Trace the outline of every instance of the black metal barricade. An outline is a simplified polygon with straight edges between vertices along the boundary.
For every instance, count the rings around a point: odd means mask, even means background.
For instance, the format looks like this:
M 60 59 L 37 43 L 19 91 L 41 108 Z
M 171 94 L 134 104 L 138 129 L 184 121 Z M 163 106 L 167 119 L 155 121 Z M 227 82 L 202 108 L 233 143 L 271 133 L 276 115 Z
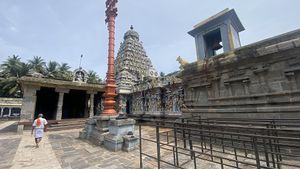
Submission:
M 170 168 L 171 166 L 175 168 L 200 168 L 207 163 L 213 164 L 222 168 L 269 168 L 280 168 L 285 167 L 296 168 L 300 168 L 300 119 L 202 119 L 199 117 L 192 117 L 194 118 L 179 119 L 174 122 L 162 121 L 146 121 L 148 126 L 153 126 L 156 132 L 150 137 L 142 137 L 142 131 L 143 123 L 139 123 L 140 151 L 140 168 L 143 168 L 143 156 L 153 159 L 157 164 L 157 168 Z M 143 149 L 143 143 L 150 142 L 156 144 L 156 154 L 147 153 Z

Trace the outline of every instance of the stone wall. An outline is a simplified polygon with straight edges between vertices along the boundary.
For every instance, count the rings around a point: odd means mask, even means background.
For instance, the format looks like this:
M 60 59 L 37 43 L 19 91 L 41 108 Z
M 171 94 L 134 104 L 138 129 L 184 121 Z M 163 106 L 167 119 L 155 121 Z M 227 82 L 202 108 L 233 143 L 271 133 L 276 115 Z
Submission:
M 205 117 L 233 117 L 256 118 L 300 118 L 300 29 L 292 32 L 275 37 L 243 47 L 237 49 L 205 60 L 200 60 L 196 62 L 186 65 L 179 76 L 182 80 L 185 93 L 185 98 L 184 103 L 186 107 L 183 111 L 185 113 L 199 113 Z
M 3 118 L 12 118 L 19 117 L 20 115 L 21 108 L 22 104 L 22 98 L 0 98 L 0 119 Z
M 22 103 L 22 100 L 24 99 L 20 98 L 0 98 L 0 106 L 16 107 L 21 107 Z
M 137 115 L 141 114 L 154 115 L 160 116 L 161 115 L 181 115 L 181 109 L 183 101 L 183 91 L 181 87 L 181 84 L 170 84 L 170 85 L 162 87 L 158 87 L 135 92 L 131 94 L 131 108 L 130 113 L 133 114 Z

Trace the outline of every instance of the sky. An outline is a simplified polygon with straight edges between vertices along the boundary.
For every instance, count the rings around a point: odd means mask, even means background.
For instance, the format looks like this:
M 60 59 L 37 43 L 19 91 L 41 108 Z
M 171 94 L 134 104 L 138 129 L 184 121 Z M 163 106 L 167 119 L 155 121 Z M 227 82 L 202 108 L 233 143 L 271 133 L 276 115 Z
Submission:
M 116 54 L 124 34 L 132 24 L 135 30 L 140 34 L 140 40 L 142 41 L 147 54 L 151 58 L 154 68 L 159 72 L 169 73 L 179 69 L 179 65 L 176 61 L 176 57 L 179 55 L 190 62 L 197 61 L 194 38 L 187 34 L 197 23 L 227 8 L 234 8 L 246 30 L 240 33 L 241 42 L 243 46 L 249 44 L 274 36 L 300 28 L 300 0 L 211 0 L 207 1 L 201 0 L 119 0 L 118 7 L 118 16 L 116 20 Z M 83 54 L 82 67 L 87 70 L 95 70 L 104 80 L 107 69 L 107 54 L 108 34 L 105 22 L 105 0 L 0 0 L 0 63 L 7 59 L 8 56 L 17 55 L 21 57 L 23 62 L 33 58 L 33 56 L 41 56 L 47 61 L 56 61 L 60 63 L 67 63 L 74 69 L 79 67 L 80 55 Z

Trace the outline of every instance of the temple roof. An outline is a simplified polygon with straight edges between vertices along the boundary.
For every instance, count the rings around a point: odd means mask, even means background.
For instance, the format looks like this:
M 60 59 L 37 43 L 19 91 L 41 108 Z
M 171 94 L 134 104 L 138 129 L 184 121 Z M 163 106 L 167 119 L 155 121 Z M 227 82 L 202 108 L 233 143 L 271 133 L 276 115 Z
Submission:
M 124 35 L 124 40 L 130 37 L 131 37 L 135 38 L 139 40 L 139 35 L 134 29 L 132 25 L 131 24 L 130 30 L 127 31 Z
M 234 9 L 228 9 L 228 8 L 222 11 L 195 25 L 193 30 L 189 31 L 188 33 L 193 36 L 196 36 L 197 33 L 201 31 L 206 31 L 206 29 L 210 29 L 215 26 L 223 23 L 229 20 L 236 30 L 238 32 L 245 30 L 245 29 L 237 15 Z
M 96 84 L 80 83 L 76 82 L 59 80 L 43 78 L 30 77 L 24 76 L 18 81 L 20 81 L 22 85 L 29 85 L 41 87 L 60 88 L 71 89 L 80 90 L 91 91 L 95 91 L 104 92 L 105 90 L 105 84 Z
M 150 59 L 147 55 L 142 43 L 139 39 L 139 37 L 138 33 L 134 30 L 132 25 L 129 30 L 124 34 L 124 40 L 121 44 L 115 61 L 115 66 L 116 82 L 118 86 L 118 88 L 121 88 L 130 86 L 134 85 L 137 81 L 143 80 L 144 76 L 145 77 L 151 76 L 154 77 L 158 75 L 156 71 L 153 67 L 152 63 Z

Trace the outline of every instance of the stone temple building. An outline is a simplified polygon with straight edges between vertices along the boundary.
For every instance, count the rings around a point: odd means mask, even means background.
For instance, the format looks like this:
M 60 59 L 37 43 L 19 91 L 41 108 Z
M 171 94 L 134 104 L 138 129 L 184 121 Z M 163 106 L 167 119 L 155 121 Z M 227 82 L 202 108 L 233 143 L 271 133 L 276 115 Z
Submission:
M 179 72 L 174 72 L 162 77 L 149 78 L 144 80 L 133 86 L 132 91 L 129 98 L 131 103 L 130 110 L 130 115 L 136 117 L 144 117 L 142 118 L 148 117 L 178 117 L 182 115 L 181 110 L 183 104 L 184 96 L 184 92 L 182 86 L 181 79 L 176 77 Z
M 118 93 L 131 93 L 131 86 L 142 80 L 146 77 L 157 77 L 158 75 L 152 64 L 150 59 L 147 55 L 142 43 L 140 40 L 139 35 L 134 29 L 132 25 L 129 30 L 124 35 L 124 40 L 121 44 L 115 61 L 115 69 L 116 81 L 118 88 Z
M 3 118 L 17 118 L 19 117 L 21 113 L 22 99 L 20 98 L 0 98 L 0 119 Z
M 234 10 L 227 9 L 208 19 L 195 26 L 193 30 L 188 33 L 195 38 L 197 53 L 197 61 L 183 66 L 184 70 L 178 75 L 182 80 L 183 88 L 185 92 L 184 100 L 185 108 L 181 110 L 185 113 L 199 114 L 203 117 L 214 117 L 263 118 L 300 118 L 300 33 L 300 29 L 254 43 L 246 46 L 241 46 L 239 38 L 239 34 L 244 28 Z
M 87 74 L 83 69 L 79 68 L 74 71 L 74 77 L 73 81 L 67 81 L 43 78 L 44 77 L 34 77 L 30 76 L 22 77 L 20 80 L 24 93 L 22 102 L 20 119 L 25 122 L 27 121 L 31 121 L 36 118 L 39 113 L 43 113 L 46 119 L 51 120 L 73 119 L 80 118 L 88 118 L 100 113 L 102 97 L 105 90 L 105 84 L 90 84 L 86 83 L 87 79 Z
M 123 107 L 126 112 L 125 107 L 129 107 L 129 103 L 127 98 L 128 94 L 132 92 L 132 86 L 133 86 L 141 81 L 146 78 L 157 77 L 158 75 L 152 64 L 150 59 L 147 55 L 142 43 L 140 39 L 139 35 L 134 29 L 132 25 L 129 30 L 124 34 L 124 40 L 121 44 L 115 61 L 115 73 L 117 88 L 117 92 L 119 96 L 122 103 L 120 104 L 124 104 L 128 105 Z
M 181 105 L 183 102 L 183 91 L 181 87 L 181 80 L 176 77 L 179 72 L 175 72 L 163 77 L 158 76 L 158 72 L 154 69 L 150 59 L 146 54 L 145 50 L 138 34 L 131 25 L 129 32 L 128 30 L 124 35 L 124 40 L 121 44 L 115 62 L 115 70 L 118 94 L 119 105 L 120 111 L 125 112 L 133 116 L 149 115 L 150 116 L 175 115 L 181 115 Z

